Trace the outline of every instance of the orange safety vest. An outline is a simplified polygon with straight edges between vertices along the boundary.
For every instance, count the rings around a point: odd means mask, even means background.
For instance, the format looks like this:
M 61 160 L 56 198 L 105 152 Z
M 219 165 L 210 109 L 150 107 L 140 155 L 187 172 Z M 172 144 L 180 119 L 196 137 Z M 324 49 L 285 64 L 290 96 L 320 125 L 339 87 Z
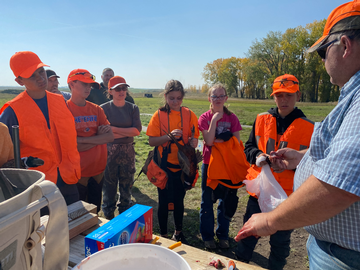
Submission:
M 183 145 L 188 143 L 188 139 L 190 132 L 189 126 L 188 123 L 190 123 L 191 119 L 191 112 L 189 108 L 185 107 L 181 107 L 180 109 L 181 121 L 181 128 L 183 132 L 182 140 L 178 142 Z M 160 136 L 162 136 L 166 135 L 165 130 L 169 133 L 171 132 L 170 129 L 170 125 L 169 121 L 170 121 L 168 112 L 158 110 L 159 121 L 160 125 Z M 163 144 L 158 148 L 161 158 L 162 156 L 163 148 L 167 147 L 170 148 L 171 146 L 171 142 L 167 142 Z M 178 162 L 177 164 L 174 165 L 178 165 Z
M 208 169 L 207 176 L 208 174 L 207 182 L 207 186 L 215 190 L 219 183 L 229 188 L 237 189 L 245 185 L 241 182 L 246 179 L 247 171 L 250 166 L 246 159 L 244 151 L 244 147 L 242 141 L 239 142 L 235 136 L 232 136 L 228 141 L 219 143 L 215 142 L 211 149 L 211 154 Z
M 13 109 L 18 120 L 19 126 L 20 152 L 22 157 L 33 156 L 44 160 L 44 165 L 34 168 L 44 173 L 47 179 L 56 184 L 58 174 L 57 169 L 59 169 L 61 176 L 65 183 L 70 184 L 76 184 L 81 177 L 80 158 L 77 148 L 77 137 L 74 119 L 71 113 L 68 109 L 62 96 L 46 91 L 46 95 L 48 107 L 50 128 L 48 128 L 47 122 L 41 110 L 32 98 L 28 94 L 26 90 L 12 100 L 4 104 L 0 111 L 0 115 L 9 105 Z
M 314 123 L 305 117 L 295 119 L 286 130 L 282 136 L 278 139 L 276 120 L 277 118 L 268 113 L 264 113 L 257 116 L 255 128 L 255 136 L 258 148 L 265 153 L 269 155 L 271 151 L 276 151 L 282 148 L 291 148 L 297 150 L 307 149 L 309 147 L 314 126 Z M 293 192 L 293 186 L 294 170 L 286 170 L 281 173 L 274 173 L 272 169 L 271 169 L 275 178 L 282 187 L 288 196 Z M 262 170 L 254 164 L 249 169 L 246 177 L 249 181 L 255 179 Z M 248 193 L 253 196 L 256 197 L 255 194 Z

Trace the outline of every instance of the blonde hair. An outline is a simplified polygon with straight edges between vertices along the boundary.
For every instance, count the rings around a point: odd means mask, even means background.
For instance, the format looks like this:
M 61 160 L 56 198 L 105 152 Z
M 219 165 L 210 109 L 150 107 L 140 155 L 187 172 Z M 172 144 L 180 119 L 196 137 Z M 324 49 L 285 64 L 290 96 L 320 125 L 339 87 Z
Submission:
M 227 93 L 227 91 L 224 84 L 220 83 L 217 83 L 213 85 L 208 91 L 208 96 L 210 99 L 212 92 L 216 89 L 223 89 L 225 93 L 226 96 L 228 96 Z M 223 106 L 223 110 L 225 114 L 230 115 L 233 113 L 225 106 Z M 214 112 L 212 107 L 212 103 L 210 103 L 210 110 L 211 110 L 213 114 Z
M 177 80 L 171 80 L 167 82 L 165 86 L 165 90 L 161 93 L 165 96 L 171 92 L 176 91 L 180 91 L 182 95 L 182 99 L 185 95 L 185 93 L 182 83 Z M 170 112 L 170 108 L 165 99 L 165 105 L 159 108 L 160 111 Z

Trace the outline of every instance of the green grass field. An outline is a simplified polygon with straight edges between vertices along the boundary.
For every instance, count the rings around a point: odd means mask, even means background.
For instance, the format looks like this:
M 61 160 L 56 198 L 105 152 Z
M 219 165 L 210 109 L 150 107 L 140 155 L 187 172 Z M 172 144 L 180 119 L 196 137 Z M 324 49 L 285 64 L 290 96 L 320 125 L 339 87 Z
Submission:
M 203 249 L 203 245 L 199 231 L 199 215 L 201 199 L 201 175 L 196 186 L 186 194 L 185 201 L 184 230 L 184 234 L 186 235 L 190 245 Z M 241 124 L 251 126 L 258 113 L 264 112 L 275 105 L 273 100 L 245 100 L 230 98 L 227 103 L 229 109 L 235 113 L 239 119 Z M 142 174 L 136 181 L 133 188 L 133 200 L 139 203 L 154 207 L 154 234 L 160 234 L 157 218 L 157 188 L 149 182 L 145 175 Z M 305 114 L 309 119 L 318 122 L 323 120 L 336 104 L 297 103 L 297 105 Z M 153 148 L 148 145 L 148 138 L 143 131 L 139 136 L 135 138 L 136 162 L 137 172 L 135 176 L 136 177 L 144 163 L 148 153 Z M 134 94 L 134 99 L 140 110 L 140 113 L 149 114 L 153 114 L 162 104 L 162 98 L 156 93 L 153 98 L 148 98 L 142 97 L 142 94 Z M 209 103 L 206 96 L 196 96 L 185 97 L 183 104 L 193 110 L 198 117 L 203 113 L 209 109 Z M 246 142 L 252 127 L 244 127 L 240 134 L 242 141 Z M 239 201 L 238 209 L 244 209 L 248 196 L 244 191 Z M 14 95 L 0 93 L 0 105 L 2 105 L 8 100 L 14 97 Z M 236 235 L 239 227 L 231 223 L 229 236 L 232 238 Z M 146 115 L 142 115 L 141 118 L 143 126 L 147 126 L 151 116 Z M 169 218 L 169 234 L 174 231 L 172 216 L 170 213 Z M 215 210 L 216 204 L 213 205 Z
M 199 216 L 201 197 L 201 178 L 199 177 L 196 187 L 187 193 L 185 200 L 184 233 L 189 236 L 190 244 L 199 248 L 204 248 L 199 231 Z M 229 99 L 227 103 L 229 109 L 237 115 L 242 125 L 252 125 L 258 113 L 264 112 L 275 105 L 274 100 L 249 100 Z M 133 193 L 135 200 L 153 206 L 155 211 L 157 208 L 157 192 L 155 187 L 147 179 L 143 174 L 135 183 Z M 322 121 L 329 112 L 333 109 L 336 104 L 297 103 L 297 105 L 305 114 L 308 118 L 314 121 Z M 136 155 L 136 163 L 137 171 L 139 172 L 145 161 L 148 151 L 152 149 L 149 145 L 147 137 L 143 131 L 135 140 Z M 152 114 L 161 106 L 163 101 L 161 97 L 147 98 L 134 95 L 135 103 L 140 107 L 140 113 Z M 184 98 L 183 105 L 189 107 L 198 117 L 203 113 L 209 109 L 209 102 L 206 96 L 200 97 Z M 240 133 L 241 141 L 246 142 L 252 128 L 244 127 Z M 239 199 L 239 208 L 245 208 L 247 201 L 247 196 L 245 195 Z M 143 115 L 141 118 L 143 126 L 147 126 L 151 116 Z M 154 233 L 159 233 L 159 229 L 156 216 L 154 214 Z M 169 220 L 169 229 L 170 233 L 174 229 L 171 214 Z M 230 236 L 233 237 L 236 235 L 237 231 L 230 226 Z

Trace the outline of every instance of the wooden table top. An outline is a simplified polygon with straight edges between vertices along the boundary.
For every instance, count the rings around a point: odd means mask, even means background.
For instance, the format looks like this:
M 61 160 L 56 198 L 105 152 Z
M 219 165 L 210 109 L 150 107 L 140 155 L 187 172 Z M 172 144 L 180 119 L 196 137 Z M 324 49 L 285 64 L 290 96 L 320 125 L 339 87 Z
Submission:
M 216 269 L 208 264 L 215 259 L 219 259 L 227 266 L 229 258 L 190 246 L 183 244 L 173 250 L 183 257 L 187 261 L 190 266 L 192 270 L 213 270 Z M 72 267 L 79 263 L 85 258 L 85 254 L 84 241 L 85 236 L 107 222 L 108 220 L 99 217 L 99 224 L 70 240 L 70 247 L 69 266 Z M 258 270 L 263 268 L 256 266 L 247 264 L 234 260 L 236 264 L 236 269 L 251 270 Z M 156 244 L 158 245 L 167 247 L 177 242 L 166 238 L 160 237 Z M 155 238 L 155 235 L 152 237 Z

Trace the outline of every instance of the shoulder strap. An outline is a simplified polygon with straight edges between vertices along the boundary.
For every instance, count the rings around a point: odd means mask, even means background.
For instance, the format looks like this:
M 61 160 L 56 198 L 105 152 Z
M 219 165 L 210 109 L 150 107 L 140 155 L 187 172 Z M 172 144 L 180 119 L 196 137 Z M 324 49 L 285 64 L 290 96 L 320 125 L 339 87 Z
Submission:
M 169 113 L 158 110 L 159 124 L 160 132 L 160 136 L 166 135 L 162 128 L 163 127 L 169 134 L 170 132 Z M 164 148 L 169 146 L 171 142 L 168 142 L 161 145 L 164 147 Z
M 182 106 L 180 110 L 181 120 L 181 125 L 183 133 L 182 140 L 184 144 L 188 143 L 188 134 L 190 134 L 191 130 L 189 129 L 189 125 L 191 123 L 191 113 L 190 109 L 184 106 Z M 184 124 L 185 122 L 185 126 Z M 188 124 L 186 123 L 190 123 Z

